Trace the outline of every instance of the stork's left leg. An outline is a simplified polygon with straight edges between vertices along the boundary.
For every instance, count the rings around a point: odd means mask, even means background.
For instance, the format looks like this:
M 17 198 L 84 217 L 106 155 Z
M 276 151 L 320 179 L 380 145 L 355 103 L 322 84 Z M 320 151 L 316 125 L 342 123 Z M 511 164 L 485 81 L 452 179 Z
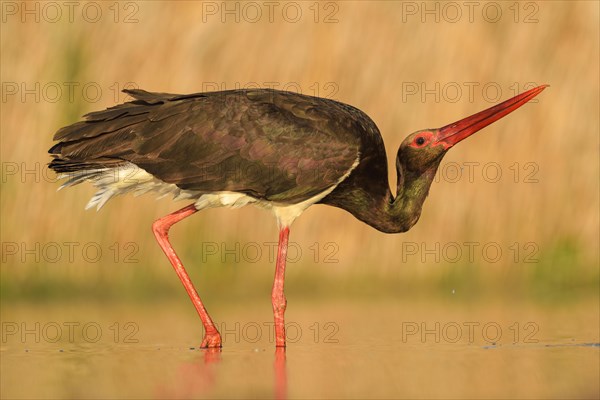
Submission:
M 205 348 L 217 348 L 221 347 L 221 337 L 215 325 L 204 306 L 194 286 L 181 261 L 175 252 L 168 238 L 169 231 L 172 225 L 197 212 L 198 211 L 193 204 L 192 204 L 155 221 L 152 227 L 155 236 L 160 246 L 171 263 L 194 305 L 201 319 L 205 329 L 205 335 L 200 347 Z
M 286 342 L 284 320 L 284 315 L 287 302 L 284 293 L 284 282 L 287 253 L 289 233 L 289 227 L 285 226 L 281 226 L 279 234 L 279 239 L 278 252 L 276 264 L 275 276 L 272 291 L 272 303 L 274 316 L 275 330 L 276 347 L 286 347 Z

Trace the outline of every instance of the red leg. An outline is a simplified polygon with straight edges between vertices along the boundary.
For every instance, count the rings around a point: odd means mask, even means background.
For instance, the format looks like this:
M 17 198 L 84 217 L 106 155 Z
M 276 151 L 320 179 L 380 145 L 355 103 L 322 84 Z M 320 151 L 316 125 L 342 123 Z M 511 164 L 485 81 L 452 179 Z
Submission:
M 289 235 L 289 228 L 285 226 L 280 229 L 278 251 L 275 274 L 272 292 L 272 303 L 274 315 L 275 329 L 276 346 L 281 347 L 285 347 L 286 345 L 284 318 L 285 311 L 287 302 L 284 293 L 284 282 L 286 261 Z
M 198 211 L 193 204 L 192 204 L 155 221 L 152 226 L 153 232 L 160 246 L 173 266 L 178 276 L 186 290 L 201 319 L 205 329 L 205 336 L 201 344 L 201 348 L 210 348 L 221 347 L 221 337 L 203 304 L 181 261 L 175 252 L 168 239 L 168 233 L 171 226 Z

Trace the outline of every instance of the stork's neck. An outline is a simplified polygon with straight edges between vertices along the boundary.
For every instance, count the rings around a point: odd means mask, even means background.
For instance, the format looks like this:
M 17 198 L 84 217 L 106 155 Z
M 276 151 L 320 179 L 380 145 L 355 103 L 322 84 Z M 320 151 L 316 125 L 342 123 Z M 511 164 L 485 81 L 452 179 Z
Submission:
M 398 175 L 398 181 L 397 196 L 393 196 L 387 181 L 374 181 L 367 175 L 364 180 L 359 178 L 342 185 L 323 200 L 324 203 L 342 208 L 352 213 L 355 217 L 380 231 L 387 233 L 396 233 L 408 231 L 419 219 L 423 204 L 427 196 L 437 169 L 437 165 L 422 173 L 415 174 L 405 170 L 400 164 L 397 169 Z
M 422 208 L 437 170 L 437 165 L 433 166 L 429 169 L 423 172 L 417 173 L 405 170 L 401 164 L 397 169 L 398 176 L 397 189 L 397 193 L 395 199 L 391 195 L 391 191 L 389 197 L 383 206 L 382 218 L 388 221 L 389 228 L 396 232 L 404 232 L 410 229 L 418 220 L 421 214 Z
M 426 171 L 416 173 L 409 170 L 399 163 L 397 167 L 398 180 L 397 193 L 394 197 L 389 187 L 385 170 L 380 174 L 373 174 L 367 169 L 350 176 L 348 180 L 343 182 L 330 194 L 320 202 L 344 209 L 352 214 L 358 219 L 378 230 L 387 233 L 407 232 L 419 219 L 423 204 L 427 196 L 439 163 L 432 166 Z M 374 175 L 380 177 L 374 179 Z

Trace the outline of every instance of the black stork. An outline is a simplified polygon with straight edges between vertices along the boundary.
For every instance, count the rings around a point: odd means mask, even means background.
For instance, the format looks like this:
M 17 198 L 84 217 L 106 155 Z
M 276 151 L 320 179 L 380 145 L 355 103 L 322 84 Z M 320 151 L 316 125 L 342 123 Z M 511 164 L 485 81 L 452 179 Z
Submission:
M 386 154 L 383 141 L 376 124 L 360 109 L 334 100 L 269 89 L 235 90 L 184 95 L 125 90 L 134 100 L 104 110 L 87 114 L 85 120 L 62 128 L 54 136 L 56 143 L 49 151 L 53 158 L 48 166 L 68 180 L 60 187 L 91 181 L 98 189 L 86 208 L 101 208 L 112 196 L 129 192 L 138 194 L 152 191 L 164 195 L 172 194 L 177 199 L 191 199 L 191 204 L 154 222 L 152 228 L 157 241 L 173 266 L 201 318 L 206 332 L 200 347 L 221 347 L 221 337 L 168 238 L 169 229 L 174 224 L 204 208 L 213 207 L 236 207 L 252 204 L 272 210 L 279 225 L 279 242 L 272 296 L 275 327 L 276 346 L 285 347 L 284 314 L 287 305 L 284 293 L 284 276 L 290 224 L 309 206 L 319 203 L 341 208 L 378 230 L 387 233 L 406 232 L 417 222 L 438 166 L 448 149 L 469 136 L 520 107 L 540 93 L 548 85 L 542 85 L 527 91 L 488 109 L 438 129 L 424 129 L 411 134 L 401 143 L 396 159 L 397 192 L 395 197 L 389 189 Z

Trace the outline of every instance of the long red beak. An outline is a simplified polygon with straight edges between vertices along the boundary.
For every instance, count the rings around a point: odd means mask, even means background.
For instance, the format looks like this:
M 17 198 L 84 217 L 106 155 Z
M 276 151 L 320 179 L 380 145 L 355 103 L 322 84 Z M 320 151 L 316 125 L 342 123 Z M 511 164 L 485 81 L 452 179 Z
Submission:
M 443 145 L 447 149 L 478 131 L 510 113 L 523 105 L 532 99 L 550 85 L 541 85 L 485 110 L 443 127 L 439 129 L 435 144 Z

